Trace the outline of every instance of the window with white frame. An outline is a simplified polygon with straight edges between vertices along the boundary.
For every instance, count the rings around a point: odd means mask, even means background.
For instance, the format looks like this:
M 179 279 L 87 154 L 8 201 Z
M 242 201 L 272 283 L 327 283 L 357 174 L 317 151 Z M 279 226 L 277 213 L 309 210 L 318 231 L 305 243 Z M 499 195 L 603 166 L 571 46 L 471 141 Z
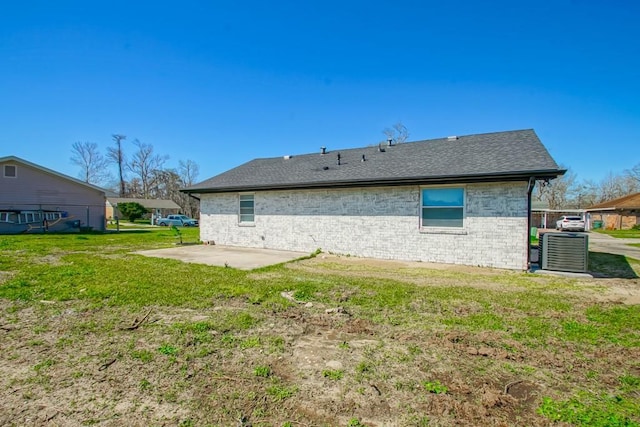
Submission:
M 42 220 L 42 216 L 40 212 L 32 212 L 24 211 L 19 214 L 19 223 L 30 223 L 41 222 Z
M 239 194 L 239 223 L 253 223 L 255 218 L 255 205 L 254 194 Z
M 49 221 L 52 221 L 61 218 L 61 212 L 46 212 L 45 215 L 45 219 Z
M 3 177 L 8 178 L 16 178 L 17 176 L 17 166 L 15 165 L 10 165 L 8 164 L 3 166 Z
M 11 212 L 0 212 L 0 222 L 11 222 L 10 219 Z
M 465 204 L 465 189 L 462 187 L 436 187 L 432 188 L 423 188 L 421 194 L 421 227 L 446 227 L 461 228 L 464 226 Z

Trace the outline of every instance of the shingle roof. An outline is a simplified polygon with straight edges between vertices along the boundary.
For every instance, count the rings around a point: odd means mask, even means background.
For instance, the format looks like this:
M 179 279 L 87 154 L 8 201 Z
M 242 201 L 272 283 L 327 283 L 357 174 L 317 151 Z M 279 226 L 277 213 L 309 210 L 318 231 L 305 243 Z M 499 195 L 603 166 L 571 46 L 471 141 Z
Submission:
M 602 210 L 615 210 L 636 209 L 640 209 L 640 193 L 633 194 L 605 202 L 592 206 L 586 209 L 587 211 Z
M 313 188 L 327 187 L 439 182 L 468 182 L 481 180 L 526 179 L 531 176 L 552 178 L 564 173 L 551 157 L 533 130 L 512 131 L 462 136 L 455 139 L 446 138 L 404 143 L 391 146 L 382 145 L 384 152 L 379 151 L 379 145 L 340 150 L 329 150 L 323 155 L 317 153 L 274 158 L 256 159 L 188 188 L 182 191 L 195 193 L 202 192 L 247 191 L 267 189 Z M 336 163 L 340 154 L 340 166 Z M 364 154 L 366 161 L 361 161 Z

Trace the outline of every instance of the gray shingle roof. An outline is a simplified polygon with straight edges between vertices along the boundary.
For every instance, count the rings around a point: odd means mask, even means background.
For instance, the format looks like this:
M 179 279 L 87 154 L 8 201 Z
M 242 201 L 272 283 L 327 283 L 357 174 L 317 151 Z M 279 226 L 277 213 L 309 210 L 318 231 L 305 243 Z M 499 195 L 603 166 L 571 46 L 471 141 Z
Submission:
M 305 188 L 443 182 L 469 182 L 483 180 L 504 180 L 527 179 L 532 176 L 552 178 L 564 173 L 551 157 L 533 130 L 520 130 L 463 136 L 454 139 L 444 138 L 398 144 L 391 146 L 382 145 L 384 152 L 378 151 L 379 145 L 340 150 L 329 150 L 323 155 L 317 153 L 285 157 L 255 159 L 184 190 L 186 192 L 203 192 L 250 191 L 265 189 Z M 341 159 L 340 165 L 336 164 L 338 153 Z M 364 154 L 365 162 L 361 161 Z

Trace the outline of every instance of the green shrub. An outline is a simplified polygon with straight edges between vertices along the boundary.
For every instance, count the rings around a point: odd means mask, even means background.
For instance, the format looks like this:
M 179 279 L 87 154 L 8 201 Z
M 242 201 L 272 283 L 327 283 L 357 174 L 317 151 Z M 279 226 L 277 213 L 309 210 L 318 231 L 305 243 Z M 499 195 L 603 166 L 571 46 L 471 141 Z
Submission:
M 120 203 L 116 206 L 125 219 L 127 219 L 131 222 L 133 222 L 137 219 L 142 218 L 143 215 L 147 213 L 147 209 L 139 203 L 133 202 L 129 202 L 125 203 Z

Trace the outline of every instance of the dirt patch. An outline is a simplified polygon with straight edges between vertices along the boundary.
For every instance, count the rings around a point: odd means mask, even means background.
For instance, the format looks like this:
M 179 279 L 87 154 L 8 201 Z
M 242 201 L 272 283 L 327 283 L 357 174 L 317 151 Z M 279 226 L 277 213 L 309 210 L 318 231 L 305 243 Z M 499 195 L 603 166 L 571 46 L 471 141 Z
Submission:
M 245 296 L 211 298 L 203 308 L 159 307 L 113 307 L 90 301 L 0 301 L 0 425 L 276 425 L 345 425 L 354 419 L 366 426 L 551 425 L 551 421 L 536 413 L 543 396 L 572 397 L 576 389 L 592 387 L 618 394 L 621 376 L 639 375 L 640 348 L 603 342 L 595 345 L 558 339 L 549 333 L 546 341 L 527 342 L 513 338 L 520 315 L 497 303 L 488 308 L 476 300 L 444 307 L 432 300 L 426 305 L 416 297 L 396 309 L 413 320 L 398 322 L 381 315 L 364 316 L 351 301 L 376 296 L 348 284 L 348 280 L 340 281 L 323 295 L 307 294 L 311 301 L 269 300 L 263 303 L 250 302 Z M 546 287 L 558 279 L 526 276 L 528 283 L 519 283 L 522 274 L 475 268 L 321 256 L 289 265 L 280 271 L 248 274 L 246 280 L 271 281 L 292 273 L 311 283 L 321 276 L 364 277 L 405 281 L 423 287 L 463 286 L 507 292 L 513 288 Z M 558 321 L 581 321 L 581 309 L 594 302 L 630 302 L 639 295 L 637 280 L 596 279 L 558 284 L 559 291 L 578 299 L 571 314 L 550 311 L 539 314 Z M 464 327 L 455 322 L 470 318 L 491 322 L 492 314 L 505 317 L 504 324 L 483 323 Z M 387 307 L 375 307 L 381 314 Z M 441 322 L 445 315 L 451 323 Z
M 16 273 L 15 272 L 7 271 L 0 271 L 0 285 L 11 279 L 11 278 L 15 276 Z

